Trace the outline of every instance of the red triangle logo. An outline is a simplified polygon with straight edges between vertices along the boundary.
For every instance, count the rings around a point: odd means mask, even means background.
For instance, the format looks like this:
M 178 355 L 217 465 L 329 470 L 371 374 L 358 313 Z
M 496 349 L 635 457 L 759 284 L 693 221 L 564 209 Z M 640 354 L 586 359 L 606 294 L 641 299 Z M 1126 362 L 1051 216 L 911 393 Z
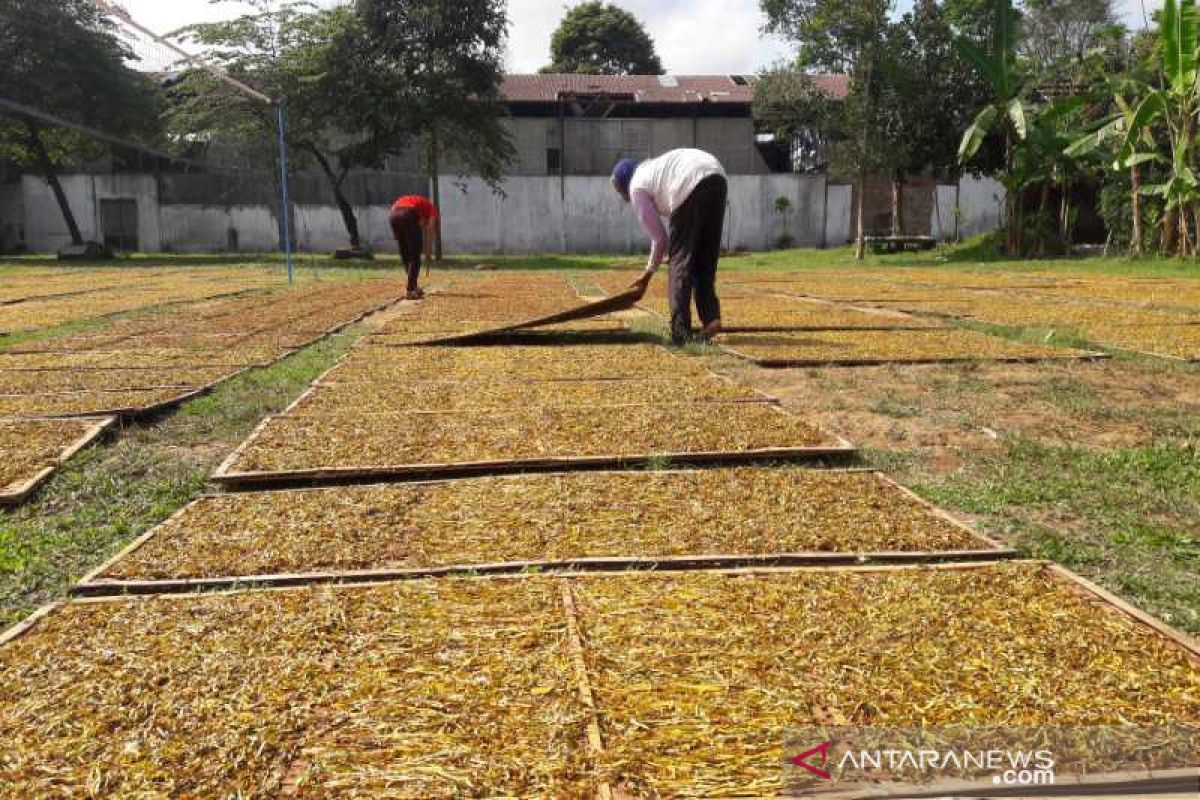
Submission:
M 808 763 L 808 759 L 818 754 L 820 755 L 820 767 L 824 767 L 828 759 L 828 752 L 832 745 L 832 741 L 828 741 L 820 745 L 804 752 L 791 759 L 792 763 L 825 780 L 832 780 L 832 775 L 823 769 Z

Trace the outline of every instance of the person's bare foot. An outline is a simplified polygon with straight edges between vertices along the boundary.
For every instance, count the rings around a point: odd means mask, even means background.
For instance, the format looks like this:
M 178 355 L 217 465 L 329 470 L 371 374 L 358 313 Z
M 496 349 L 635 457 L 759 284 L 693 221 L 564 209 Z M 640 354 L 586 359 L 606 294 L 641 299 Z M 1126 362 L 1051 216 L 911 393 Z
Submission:
M 718 319 L 710 323 L 702 329 L 699 336 L 702 340 L 709 341 L 722 332 L 722 321 Z

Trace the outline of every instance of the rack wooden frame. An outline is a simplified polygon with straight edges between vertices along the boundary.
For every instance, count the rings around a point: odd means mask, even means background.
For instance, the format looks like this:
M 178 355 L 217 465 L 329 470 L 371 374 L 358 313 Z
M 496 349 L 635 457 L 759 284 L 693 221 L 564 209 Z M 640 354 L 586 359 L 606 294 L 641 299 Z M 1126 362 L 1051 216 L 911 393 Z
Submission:
M 24 480 L 16 482 L 0 494 L 0 507 L 21 505 L 46 481 L 60 468 L 79 452 L 97 442 L 118 420 L 114 417 L 81 417 L 73 420 L 92 423 L 85 432 L 58 455 L 52 463 L 41 469 L 34 475 Z
M 756 448 L 742 451 L 708 451 L 656 452 L 622 455 L 573 456 L 569 455 L 529 458 L 495 459 L 455 462 L 424 462 L 378 466 L 361 466 L 321 467 L 291 470 L 238 471 L 235 465 L 275 419 L 281 417 L 267 416 L 210 476 L 210 480 L 228 490 L 260 490 L 290 487 L 312 487 L 384 482 L 409 482 L 426 478 L 501 475 L 518 473 L 638 468 L 664 460 L 680 464 L 743 464 L 766 461 L 805 461 L 845 458 L 857 452 L 856 447 L 840 436 L 820 431 L 829 443 L 809 446 Z M 763 402 L 762 406 L 791 419 L 797 419 L 775 403 Z M 705 405 L 711 407 L 717 403 L 683 405 Z M 747 404 L 735 402 L 731 406 Z
M 198 578 L 109 579 L 104 577 L 115 565 L 139 551 L 199 503 L 228 495 L 205 495 L 175 512 L 170 518 L 147 531 L 80 580 L 69 592 L 74 596 L 140 595 L 223 590 L 243 586 L 298 586 L 322 584 L 355 584 L 437 577 L 473 575 L 511 575 L 531 572 L 566 573 L 641 571 L 704 571 L 772 567 L 846 567 L 851 566 L 956 563 L 1018 559 L 1019 554 L 999 540 L 980 532 L 877 470 L 866 469 L 835 470 L 835 474 L 868 474 L 892 490 L 897 491 L 921 510 L 976 540 L 980 546 L 972 549 L 864 551 L 803 551 L 799 552 L 707 554 L 676 556 L 581 556 L 564 559 L 530 559 L 488 563 L 472 563 L 347 570 L 319 570 L 310 572 L 207 576 Z M 413 486 L 443 486 L 454 482 L 447 479 L 407 484 Z M 659 475 L 695 474 L 699 470 L 664 470 Z M 288 489 L 280 493 L 302 494 L 324 489 Z M 494 476 L 515 481 L 527 476 Z
M 1065 352 L 1061 355 L 1051 354 L 1036 356 L 984 356 L 932 357 L 912 359 L 880 358 L 769 358 L 758 357 L 717 341 L 717 346 L 728 354 L 745 360 L 765 369 L 844 367 L 906 366 L 975 363 L 1005 363 L 1012 364 L 1068 361 L 1091 362 L 1111 359 L 1111 354 L 1091 351 Z

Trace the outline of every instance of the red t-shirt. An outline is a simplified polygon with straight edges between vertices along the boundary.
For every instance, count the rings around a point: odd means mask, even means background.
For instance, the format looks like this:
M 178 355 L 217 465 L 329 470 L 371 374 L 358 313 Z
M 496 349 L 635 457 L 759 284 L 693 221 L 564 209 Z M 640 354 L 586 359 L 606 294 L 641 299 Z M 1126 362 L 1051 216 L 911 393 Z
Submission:
M 418 195 L 409 195 L 398 198 L 392 206 L 393 211 L 406 208 L 414 209 L 418 211 L 423 225 L 439 216 L 438 210 L 434 204 L 426 198 Z

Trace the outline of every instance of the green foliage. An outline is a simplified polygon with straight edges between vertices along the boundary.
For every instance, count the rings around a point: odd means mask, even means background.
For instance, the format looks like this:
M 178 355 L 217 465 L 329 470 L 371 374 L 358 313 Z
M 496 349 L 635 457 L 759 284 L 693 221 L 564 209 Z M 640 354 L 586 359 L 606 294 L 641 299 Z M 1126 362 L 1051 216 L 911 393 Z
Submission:
M 793 164 L 794 168 L 809 171 L 823 170 L 827 165 L 827 142 L 844 140 L 848 135 L 843 113 L 844 102 L 831 97 L 817 86 L 810 75 L 792 67 L 780 66 L 764 72 L 756 83 L 752 111 L 758 129 L 772 133 L 779 142 L 789 143 L 801 149 L 803 154 L 798 163 Z
M 90 0 L 6 0 L 0 6 L 0 96 L 113 135 L 153 136 L 157 131 L 157 98 L 152 82 L 126 64 L 135 57 L 119 37 L 112 22 Z
M 373 140 L 386 143 L 390 153 L 400 153 L 417 141 L 435 140 L 441 152 L 464 174 L 476 174 L 497 187 L 507 166 L 515 157 L 515 149 L 502 120 L 504 109 L 499 96 L 508 23 L 503 0 L 426 0 L 417 4 L 403 0 L 358 0 L 355 7 L 357 23 L 346 30 L 336 43 L 340 66 L 350 80 L 341 101 L 355 130 L 361 130 Z
M 340 207 L 352 248 L 360 247 L 359 229 L 353 208 L 342 192 L 342 185 L 351 167 L 380 167 L 387 149 L 378 139 L 348 134 L 342 104 L 351 77 L 333 67 L 341 59 L 335 45 L 344 31 L 354 23 L 354 13 L 343 7 L 324 10 L 305 0 L 248 0 L 249 11 L 231 20 L 188 26 L 179 34 L 200 47 L 208 61 L 261 93 L 286 102 L 289 146 L 299 167 L 316 164 L 326 176 Z M 233 88 L 204 71 L 192 68 L 172 89 L 168 121 L 178 141 L 195 142 L 199 136 L 206 144 L 206 156 L 227 166 L 251 169 L 276 162 L 276 108 Z
M 1097 52 L 1120 53 L 1125 35 L 1125 29 L 1118 21 L 1112 0 L 1025 0 L 1023 18 L 1021 24 L 1021 52 L 1036 73 L 1042 75 L 1074 75 L 1092 54 Z
M 975 73 L 954 45 L 953 29 L 943 9 L 935 2 L 925 0 L 887 27 L 881 69 L 878 79 L 879 91 L 878 107 L 882 126 L 879 145 L 888 153 L 887 166 L 900 177 L 929 173 L 946 177 L 956 174 L 958 167 L 957 151 L 959 134 L 970 121 L 977 99 L 984 88 Z
M 651 38 L 637 18 L 629 12 L 615 5 L 593 0 L 570 8 L 553 35 L 551 43 L 551 64 L 541 69 L 542 73 L 574 73 L 616 75 L 637 74 L 663 74 L 664 70 Z
M 883 127 L 879 104 L 880 86 L 886 79 L 885 36 L 889 19 L 894 9 L 893 0 L 857 0 L 849 3 L 836 0 L 759 0 L 767 21 L 764 30 L 793 41 L 800 47 L 795 67 L 801 70 L 816 68 L 849 74 L 851 81 L 851 96 L 834 111 L 848 136 L 833 140 L 855 165 L 857 173 L 857 257 L 865 257 L 864 202 L 866 174 L 888 161 L 888 149 L 878 138 Z
M 90 0 L 5 0 L 0 5 L 0 96 L 68 121 L 112 135 L 149 141 L 157 138 L 159 99 L 154 83 L 127 65 L 134 56 L 118 36 L 112 22 Z M 104 152 L 93 138 L 61 128 L 54 128 L 36 120 L 0 117 L 0 157 L 22 166 L 37 168 L 51 185 L 57 189 L 57 172 L 64 166 Z M 75 244 L 82 244 L 82 238 L 64 194 L 57 192 L 60 207 Z
M 1158 52 L 1160 56 L 1164 88 L 1141 87 L 1141 97 L 1131 114 L 1124 115 L 1125 138 L 1117 159 L 1117 167 L 1125 169 L 1162 162 L 1162 175 L 1156 182 L 1142 185 L 1140 193 L 1163 200 L 1167 214 L 1177 214 L 1171 221 L 1177 223 L 1177 249 L 1180 256 L 1194 255 L 1200 248 L 1200 231 L 1193 230 L 1189 218 L 1194 221 L 1193 208 L 1200 199 L 1200 183 L 1195 168 L 1196 117 L 1200 112 L 1200 87 L 1198 83 L 1197 18 L 1195 0 L 1166 0 L 1160 18 Z M 1170 236 L 1164 236 L 1164 246 L 1170 246 Z

